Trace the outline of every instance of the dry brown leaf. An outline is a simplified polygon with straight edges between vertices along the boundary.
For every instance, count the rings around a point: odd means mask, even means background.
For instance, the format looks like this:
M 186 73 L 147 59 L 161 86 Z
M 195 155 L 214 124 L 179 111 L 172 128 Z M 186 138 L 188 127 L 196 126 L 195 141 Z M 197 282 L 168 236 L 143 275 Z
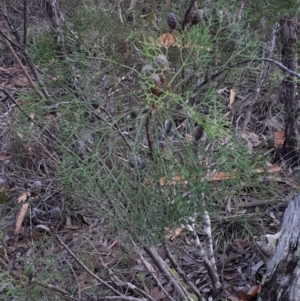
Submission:
M 151 292 L 151 297 L 152 295 L 153 299 L 157 301 L 162 299 L 165 298 L 165 294 L 164 293 L 160 291 L 159 287 L 154 287 Z
M 270 167 L 268 171 L 269 173 L 273 173 L 281 171 L 281 167 L 277 164 L 274 164 L 274 165 Z
M 251 296 L 252 296 L 256 297 L 260 291 L 260 286 L 258 285 L 254 285 L 256 286 L 252 286 L 250 290 L 249 290 L 247 294 Z
M 110 244 L 107 248 L 108 249 L 112 249 L 118 242 L 117 238 L 116 240 L 112 241 L 114 242 Z
M 274 145 L 275 149 L 279 148 L 279 147 L 283 146 L 283 145 L 285 141 L 285 136 L 283 131 L 276 131 L 274 134 Z
M 260 136 L 255 133 L 251 132 L 247 133 L 243 133 L 242 136 L 242 137 L 247 143 L 248 148 L 250 148 L 250 150 L 253 150 L 253 147 L 256 147 L 260 145 L 262 141 L 261 142 Z
M 199 49 L 205 50 L 209 52 L 210 50 L 211 52 L 211 48 L 206 46 L 200 46 L 195 44 L 187 43 L 182 43 L 181 39 L 177 36 L 172 33 L 163 33 L 159 38 L 155 39 L 149 38 L 148 40 L 153 43 L 156 45 L 154 46 L 162 47 L 166 47 L 166 48 L 170 46 L 181 48 L 183 47 L 185 48 L 189 48 L 193 46 L 198 48 Z
M 167 227 L 165 227 L 165 231 L 168 233 L 167 238 L 168 239 L 172 240 L 171 241 L 180 236 L 185 227 L 186 226 L 182 225 L 178 228 L 177 228 L 174 230 Z
M 204 177 L 202 177 L 200 181 L 202 182 L 207 181 L 219 181 L 233 179 L 235 178 L 238 171 L 237 169 L 232 170 L 234 171 L 228 172 L 216 172 L 209 174 Z M 179 175 L 175 175 L 170 179 L 165 178 L 167 177 L 163 177 L 159 179 L 159 184 L 161 187 L 166 186 L 179 185 L 179 184 L 183 185 L 187 185 L 188 184 L 188 180 L 195 180 L 196 176 L 194 175 L 190 176 L 187 181 L 187 179 Z M 267 172 L 272 173 L 278 172 L 281 171 L 281 167 L 277 164 L 275 164 L 269 168 Z M 155 181 L 150 179 L 146 179 L 144 183 L 145 183 L 146 186 L 151 186 Z M 256 173 L 263 173 L 266 171 L 265 170 L 261 168 L 257 168 L 253 171 Z
M 5 154 L 0 154 L 0 161 L 6 160 L 11 158 L 9 157 L 11 156 L 9 156 Z
M 215 181 L 226 180 L 235 178 L 235 175 L 237 171 L 237 169 L 235 169 L 231 172 L 217 172 L 212 175 L 213 176 L 208 176 L 209 180 L 207 181 Z M 206 178 L 202 178 L 201 180 L 202 182 L 206 180 Z
M 22 226 L 23 221 L 25 217 L 27 210 L 29 206 L 29 203 L 24 203 L 21 208 L 18 214 L 16 219 L 16 223 L 15 234 L 18 234 Z
M 21 76 L 18 78 L 12 79 L 10 83 L 9 81 L 9 84 L 17 88 L 19 87 L 20 88 L 26 87 L 30 85 L 26 77 L 25 76 Z
M 231 109 L 233 102 L 234 102 L 236 93 L 234 89 L 230 89 L 229 105 L 230 110 Z
M 171 33 L 164 33 L 156 40 L 154 42 L 156 46 L 160 47 L 164 46 L 162 47 L 176 46 L 180 47 L 180 46 L 177 42 L 176 36 Z
M 281 167 L 277 164 L 272 165 L 270 168 L 269 168 L 267 172 L 272 173 L 278 172 L 281 171 Z M 264 169 L 260 168 L 256 168 L 255 171 L 255 173 L 264 173 L 265 171 Z
M 29 196 L 30 198 L 30 193 L 29 191 L 25 191 L 18 197 L 17 202 L 18 203 L 20 203 L 27 200 L 28 198 Z
M 256 285 L 252 287 L 251 288 L 247 293 L 245 293 L 241 291 L 235 291 L 236 295 L 240 298 L 240 301 L 254 301 L 256 298 L 258 294 L 261 290 L 261 287 L 258 285 Z
M 257 298 L 256 297 L 249 295 L 241 291 L 235 291 L 236 294 L 239 299 L 240 297 L 240 301 L 253 301 Z
M 160 186 L 168 186 L 182 184 L 187 185 L 188 183 L 189 182 L 180 176 L 175 176 L 171 179 L 173 180 L 166 180 L 165 176 L 164 178 L 160 178 L 159 181 Z

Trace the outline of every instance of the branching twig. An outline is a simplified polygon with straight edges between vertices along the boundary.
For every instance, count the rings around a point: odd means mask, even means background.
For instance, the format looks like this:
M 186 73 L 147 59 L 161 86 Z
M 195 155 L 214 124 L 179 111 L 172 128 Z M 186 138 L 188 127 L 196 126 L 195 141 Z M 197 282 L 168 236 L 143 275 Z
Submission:
M 122 296 L 102 296 L 97 300 L 116 300 L 133 301 L 144 301 L 144 299 L 134 298 L 136 297 Z
M 211 279 L 213 287 L 214 294 L 218 295 L 220 293 L 221 289 L 221 284 L 219 280 L 219 277 L 217 272 L 213 267 L 206 254 L 195 229 L 193 225 L 188 225 L 190 226 L 186 228 L 192 232 L 192 235 L 194 239 L 195 245 L 198 251 L 200 256 L 203 260 L 208 270 L 208 273 Z
M 174 301 L 174 300 L 171 295 L 167 292 L 161 283 L 161 282 L 157 276 L 156 277 L 156 272 L 150 263 L 146 260 L 142 254 L 141 250 L 138 247 L 132 239 L 131 238 L 131 243 L 133 244 L 135 252 L 138 254 L 142 262 L 147 269 L 151 274 L 152 276 L 155 280 L 158 286 L 165 295 L 170 301 Z
M 113 272 L 103 260 L 100 254 L 99 256 L 101 263 L 106 270 L 107 270 L 110 277 L 115 284 L 115 285 L 123 287 L 124 286 L 128 289 L 132 290 L 133 291 L 137 294 L 151 301 L 156 301 L 148 294 L 143 290 L 131 283 L 120 280 L 120 278 L 114 273 Z M 125 296 L 119 296 L 119 298 L 123 299 L 124 298 L 128 298 Z
M 188 277 L 180 267 L 179 267 L 171 253 L 167 245 L 168 244 L 165 244 L 165 248 L 166 254 L 170 261 L 173 267 L 181 278 L 185 281 L 185 283 L 189 285 L 189 286 L 193 291 L 198 298 L 199 301 L 205 301 L 204 297 L 203 296 L 191 281 L 190 281 Z
M 145 250 L 154 262 L 158 268 L 164 276 L 169 282 L 175 290 L 178 293 L 181 300 L 188 300 L 192 301 L 188 293 L 185 288 L 180 285 L 174 278 L 171 274 L 166 267 L 164 262 L 161 258 L 157 253 L 156 249 L 152 246 L 150 247 L 144 247 Z
M 43 98 L 44 98 L 44 96 L 36 86 L 33 82 L 26 69 L 25 68 L 17 55 L 6 38 L 6 37 L 0 29 L 0 31 L 2 36 L 4 37 L 3 40 L 9 50 L 19 66 L 23 73 L 26 78 L 31 86 L 37 93 L 39 95 Z
M 74 253 L 72 251 L 62 240 L 59 235 L 55 233 L 53 229 L 50 230 L 50 231 L 53 237 L 55 237 L 59 243 L 72 257 L 89 275 L 95 279 L 100 283 L 105 286 L 113 292 L 117 294 L 119 296 L 123 296 L 121 293 L 105 281 L 92 272 Z
M 216 78 L 224 72 L 230 70 L 230 69 L 243 64 L 256 61 L 264 62 L 269 62 L 273 64 L 283 71 L 291 75 L 296 77 L 296 78 L 300 79 L 300 74 L 292 70 L 291 70 L 279 62 L 269 58 L 250 58 L 252 59 L 248 59 L 234 63 L 230 64 L 229 65 L 224 67 L 225 68 L 221 70 L 216 72 L 209 77 L 207 78 L 201 83 L 197 86 L 197 89 L 201 88 Z
M 9 27 L 11 32 L 14 36 L 19 45 L 18 45 L 14 43 L 9 39 L 7 35 L 5 35 L 0 29 L 0 33 L 3 38 L 5 43 L 9 43 L 9 46 L 10 52 L 12 48 L 11 45 L 18 47 L 21 51 L 37 83 L 41 90 L 41 91 L 38 90 L 36 86 L 35 85 L 35 89 L 42 97 L 43 98 L 50 99 L 50 96 L 48 92 L 45 88 L 43 83 L 40 77 L 37 72 L 36 68 L 34 65 L 32 60 L 27 51 L 26 47 L 22 42 L 20 37 L 17 31 L 14 27 L 9 20 L 5 6 L 3 6 L 2 12 L 5 19 Z M 19 58 L 17 59 L 16 59 L 23 72 L 25 77 L 27 78 L 26 74 L 22 68 L 19 62 L 20 62 Z M 13 50 L 12 54 L 15 58 L 15 53 Z M 30 82 L 29 78 L 28 81 Z

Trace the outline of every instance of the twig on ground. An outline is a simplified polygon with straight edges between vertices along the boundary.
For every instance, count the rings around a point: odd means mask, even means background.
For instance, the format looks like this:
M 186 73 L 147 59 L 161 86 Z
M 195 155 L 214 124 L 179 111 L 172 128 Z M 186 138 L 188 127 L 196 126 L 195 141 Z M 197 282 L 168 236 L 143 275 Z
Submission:
M 179 267 L 171 253 L 167 245 L 168 244 L 165 244 L 165 248 L 166 254 L 171 263 L 171 264 L 178 274 L 193 291 L 198 298 L 199 301 L 205 301 L 204 297 L 203 296 L 195 286 L 189 279 L 188 277 L 183 270 Z
M 117 295 L 122 297 L 123 295 L 117 290 L 108 283 L 99 277 L 95 274 L 78 258 L 72 251 L 62 240 L 59 235 L 55 233 L 54 228 L 53 230 L 51 227 L 50 232 L 54 238 L 55 237 L 59 243 L 73 258 L 88 274 L 106 287 Z
M 2 30 L 0 30 L 0 33 L 4 40 L 6 44 L 8 43 L 10 47 L 9 50 L 14 49 L 10 46 L 12 45 L 20 49 L 27 63 L 27 64 L 31 71 L 40 89 L 40 90 L 34 85 L 35 89 L 42 98 L 49 99 L 50 99 L 50 96 L 48 92 L 45 88 L 43 83 L 31 58 L 28 53 L 27 48 L 26 50 L 26 45 L 22 44 L 22 42 L 17 30 L 14 27 L 10 21 L 8 17 L 5 4 L 4 5 L 2 11 L 2 15 L 3 15 L 9 27 L 11 32 L 14 36 L 18 44 L 15 43 L 10 40 L 7 35 L 4 34 Z M 25 77 L 27 75 L 26 74 L 22 68 L 19 61 L 20 62 L 19 58 L 17 56 L 17 62 L 22 70 L 24 74 Z M 14 51 L 13 50 L 12 54 L 15 58 L 14 54 L 16 55 Z M 31 85 L 30 80 L 28 80 Z
M 154 299 L 148 294 L 144 291 L 138 287 L 131 283 L 120 280 L 120 279 L 108 266 L 103 260 L 100 254 L 98 254 L 101 263 L 106 270 L 107 268 L 108 274 L 112 280 L 115 284 L 115 285 L 124 287 L 124 286 L 128 289 L 130 289 L 137 294 L 142 296 L 142 297 L 146 298 L 151 301 L 157 301 Z M 122 296 L 124 297 L 119 297 L 121 298 L 125 297 L 126 299 L 126 296 Z
M 99 300 L 116 300 L 133 301 L 143 301 L 146 299 L 141 299 L 133 297 L 123 296 L 99 296 Z
M 164 262 L 160 256 L 158 254 L 154 246 L 146 247 L 148 246 L 144 247 L 144 248 L 148 255 L 149 255 L 160 271 L 169 282 L 178 294 L 181 300 L 188 300 L 192 301 L 192 300 L 185 288 L 180 285 L 174 278 L 174 277 L 168 270 Z
M 131 238 L 131 243 L 132 243 L 134 247 L 134 251 L 138 254 L 142 262 L 146 268 L 151 274 L 153 278 L 154 278 L 158 286 L 165 295 L 170 301 L 174 301 L 174 300 L 170 294 L 166 291 L 158 277 L 156 276 L 156 272 L 153 267 L 143 256 L 141 251 L 132 239 Z
M 39 95 L 43 98 L 45 98 L 43 94 L 41 92 L 36 86 L 32 80 L 30 76 L 25 68 L 17 55 L 14 50 L 11 46 L 9 42 L 6 38 L 6 37 L 0 29 L 0 32 L 3 37 L 3 40 L 9 50 L 19 66 L 27 80 L 28 80 L 28 82 L 31 86 L 36 92 Z

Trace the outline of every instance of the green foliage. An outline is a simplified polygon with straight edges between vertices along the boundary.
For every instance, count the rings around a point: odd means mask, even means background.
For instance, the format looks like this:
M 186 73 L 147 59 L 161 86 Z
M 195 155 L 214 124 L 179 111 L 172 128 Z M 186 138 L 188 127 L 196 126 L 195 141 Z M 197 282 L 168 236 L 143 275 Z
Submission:
M 141 242 L 160 241 L 165 238 L 164 227 L 175 227 L 181 223 L 185 223 L 190 216 L 200 216 L 204 208 L 215 211 L 215 204 L 231 192 L 238 194 L 246 187 L 260 186 L 254 171 L 257 166 L 263 166 L 263 162 L 251 155 L 241 141 L 234 138 L 235 115 L 230 119 L 224 115 L 228 105 L 217 95 L 216 90 L 225 86 L 243 85 L 243 74 L 257 76 L 258 72 L 254 64 L 225 68 L 230 64 L 258 56 L 260 32 L 246 30 L 248 19 L 238 23 L 233 15 L 238 6 L 231 6 L 226 2 L 226 8 L 221 2 L 213 9 L 208 9 L 199 24 L 186 29 L 183 33 L 177 33 L 177 45 L 166 48 L 156 46 L 157 33 L 152 26 L 147 32 L 139 23 L 127 24 L 120 16 L 124 12 L 111 9 L 104 10 L 97 6 L 84 6 L 70 13 L 62 29 L 65 39 L 64 45 L 57 45 L 52 33 L 46 31 L 38 36 L 30 49 L 30 53 L 43 70 L 47 70 L 48 76 L 44 77 L 45 85 L 53 95 L 54 103 L 62 103 L 47 123 L 44 116 L 54 112 L 47 111 L 46 101 L 32 98 L 24 107 L 25 113 L 35 112 L 35 121 L 44 124 L 46 130 L 55 128 L 56 141 L 51 145 L 60 159 L 56 167 L 56 176 L 62 189 L 70 194 L 75 202 L 94 209 L 95 214 L 102 219 L 107 219 L 111 226 L 121 232 L 125 229 Z M 153 91 L 157 87 L 152 78 L 164 76 L 168 73 L 167 80 L 158 98 Z M 165 56 L 169 65 L 166 71 L 156 63 L 157 56 Z M 194 137 L 196 129 L 201 126 L 205 133 L 198 143 Z M 221 68 L 220 76 L 203 83 L 209 74 Z M 165 121 L 172 122 L 172 135 L 166 134 Z M 29 131 L 23 135 L 37 135 L 37 129 L 32 126 L 28 126 Z M 218 173 L 227 174 L 216 181 L 210 180 Z M 152 70 L 142 75 L 142 68 L 148 64 Z M 172 183 L 175 177 L 180 178 L 179 183 Z M 31 124 L 23 116 L 23 123 Z

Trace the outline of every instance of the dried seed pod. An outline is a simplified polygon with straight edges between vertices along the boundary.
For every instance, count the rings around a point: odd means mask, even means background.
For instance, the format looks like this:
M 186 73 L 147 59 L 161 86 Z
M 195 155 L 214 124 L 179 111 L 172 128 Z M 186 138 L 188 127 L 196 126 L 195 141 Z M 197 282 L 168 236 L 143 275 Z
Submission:
M 172 29 L 176 29 L 177 24 L 176 17 L 173 13 L 168 13 L 167 16 L 167 23 L 171 30 Z
M 164 55 L 159 55 L 155 58 L 155 62 L 157 66 L 161 69 L 162 73 L 159 74 L 161 82 L 162 85 L 166 83 L 168 81 L 169 73 L 169 63 L 167 59 Z
M 154 73 L 151 77 L 151 80 L 156 87 L 161 87 L 162 85 L 161 80 L 159 75 L 155 74 Z
M 200 16 L 198 12 L 196 12 L 193 17 L 192 22 L 191 20 L 192 25 L 195 25 L 199 23 L 200 21 Z
M 141 74 L 145 76 L 149 76 L 154 73 L 154 68 L 152 66 L 148 65 L 145 65 L 142 67 Z
M 30 189 L 30 194 L 31 192 L 30 196 L 34 197 L 35 196 L 39 195 L 39 194 L 41 190 L 41 185 L 42 185 L 40 181 L 34 181 L 31 185 L 29 189 Z
M 162 94 L 162 90 L 160 89 L 162 86 L 162 84 L 160 76 L 158 74 L 154 74 L 151 76 L 151 80 L 154 85 L 155 86 L 151 87 L 151 93 L 155 95 L 156 96 L 160 96 Z
M 141 73 L 143 82 L 142 83 L 142 89 L 147 90 L 149 86 L 148 87 L 147 81 L 149 84 L 149 80 L 151 76 L 155 73 L 155 69 L 152 66 L 148 65 L 144 65 L 142 68 Z
M 137 167 L 140 172 L 144 170 L 146 168 L 147 164 L 146 160 L 140 157 L 141 156 L 136 156 L 132 154 L 131 153 L 128 159 L 128 165 L 132 168 L 133 168 Z
M 158 55 L 155 59 L 155 64 L 156 62 L 157 66 L 163 70 L 165 70 L 169 68 L 169 64 L 167 58 L 163 55 Z
M 127 21 L 128 23 L 132 23 L 133 21 L 133 13 L 131 12 L 125 17 L 127 17 Z
M 147 15 L 151 13 L 151 8 L 149 6 L 146 6 L 142 7 L 142 8 L 140 12 L 141 16 L 143 16 Z

